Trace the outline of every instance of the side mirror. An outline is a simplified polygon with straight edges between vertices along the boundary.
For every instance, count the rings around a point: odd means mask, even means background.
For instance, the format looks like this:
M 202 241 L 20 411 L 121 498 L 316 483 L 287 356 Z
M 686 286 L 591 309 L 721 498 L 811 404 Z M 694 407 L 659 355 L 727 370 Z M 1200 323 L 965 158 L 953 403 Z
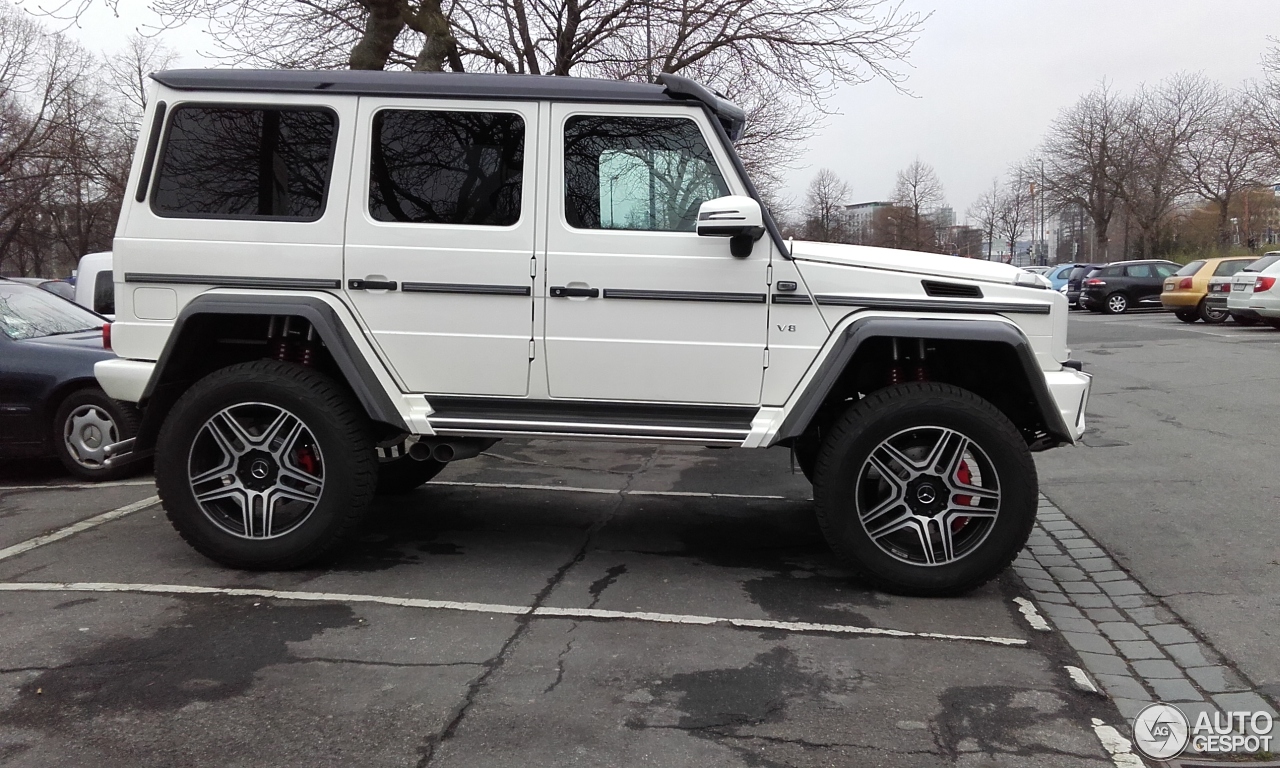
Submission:
M 703 202 L 699 208 L 696 231 L 701 236 L 729 237 L 731 254 L 736 257 L 745 257 L 751 254 L 754 242 L 764 234 L 763 212 L 758 202 L 752 198 L 743 196 L 727 196 Z

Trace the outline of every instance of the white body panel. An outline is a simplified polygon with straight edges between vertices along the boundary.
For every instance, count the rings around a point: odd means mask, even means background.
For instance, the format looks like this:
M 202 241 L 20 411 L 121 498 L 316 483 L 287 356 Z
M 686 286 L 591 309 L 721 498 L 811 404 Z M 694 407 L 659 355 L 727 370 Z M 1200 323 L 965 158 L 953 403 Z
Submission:
M 1261 316 L 1269 318 L 1280 318 L 1280 261 L 1259 272 L 1239 272 L 1231 278 L 1231 291 L 1228 295 L 1228 309 L 1256 311 Z M 1276 283 L 1266 291 L 1254 291 L 1257 278 L 1262 276 L 1276 278 Z
M 75 302 L 84 307 L 112 318 L 114 313 L 105 313 L 95 300 L 97 284 L 101 273 L 111 273 L 113 268 L 113 257 L 111 251 L 87 254 L 82 256 L 78 264 L 76 275 L 75 296 Z

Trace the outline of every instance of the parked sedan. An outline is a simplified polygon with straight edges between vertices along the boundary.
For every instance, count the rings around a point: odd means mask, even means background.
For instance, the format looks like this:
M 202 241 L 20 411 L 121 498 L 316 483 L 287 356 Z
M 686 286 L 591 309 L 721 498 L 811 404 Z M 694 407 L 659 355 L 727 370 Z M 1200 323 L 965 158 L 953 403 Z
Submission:
M 1093 273 L 1083 281 L 1079 302 L 1084 309 L 1111 314 L 1121 314 L 1133 308 L 1160 306 L 1160 296 L 1164 280 L 1177 272 L 1181 265 L 1163 260 L 1142 260 L 1112 263 Z
M 0 459 L 56 455 L 71 473 L 88 480 L 116 479 L 135 470 L 129 466 L 107 467 L 105 447 L 134 436 L 139 421 L 135 407 L 109 399 L 96 382 L 93 369 L 95 362 L 115 356 L 103 347 L 104 318 L 67 300 L 33 286 L 0 278 Z
M 1231 291 L 1228 298 L 1228 312 L 1241 325 L 1253 325 L 1260 321 L 1280 329 L 1280 288 L 1275 284 L 1280 276 L 1280 252 L 1270 252 L 1249 265 L 1232 277 Z
M 1229 317 L 1225 306 L 1210 305 L 1207 300 L 1211 278 L 1229 278 L 1254 261 L 1255 257 L 1219 257 L 1190 262 L 1165 281 L 1160 299 L 1163 306 L 1172 311 L 1178 319 L 1191 324 L 1199 320 L 1213 324 L 1224 322 Z

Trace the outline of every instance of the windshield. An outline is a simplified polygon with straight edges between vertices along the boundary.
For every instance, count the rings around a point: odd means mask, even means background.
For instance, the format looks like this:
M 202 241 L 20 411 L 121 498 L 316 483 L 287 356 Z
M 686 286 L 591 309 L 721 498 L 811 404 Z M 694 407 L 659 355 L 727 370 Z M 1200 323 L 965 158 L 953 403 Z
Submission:
M 1206 262 L 1202 260 L 1197 260 L 1189 263 L 1184 266 L 1175 273 L 1176 276 L 1194 276 L 1199 270 L 1205 266 Z
M 35 287 L 7 281 L 0 281 L 0 330 L 12 340 L 20 340 L 100 329 L 104 322 L 101 317 L 53 294 Z
M 1280 252 L 1266 254 L 1257 260 L 1251 263 L 1242 270 L 1242 272 L 1260 272 L 1270 266 L 1277 261 L 1280 261 Z

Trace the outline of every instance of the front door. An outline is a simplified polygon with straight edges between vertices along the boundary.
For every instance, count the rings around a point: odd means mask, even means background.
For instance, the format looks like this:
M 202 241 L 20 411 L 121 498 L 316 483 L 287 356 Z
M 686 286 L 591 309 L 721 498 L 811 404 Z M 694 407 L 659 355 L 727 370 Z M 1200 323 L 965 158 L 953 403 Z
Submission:
M 700 237 L 694 232 L 699 205 L 710 198 L 746 193 L 701 109 L 677 106 L 634 109 L 558 104 L 551 107 L 551 172 L 546 244 L 545 345 L 549 392 L 552 397 L 677 403 L 758 404 L 761 392 L 767 329 L 767 271 L 772 243 L 766 238 L 758 241 L 749 257 L 734 258 L 727 238 Z
M 361 100 L 346 231 L 344 288 L 383 356 L 409 392 L 519 396 L 527 394 L 533 335 L 532 299 L 536 230 L 535 199 L 538 104 L 366 99 Z

